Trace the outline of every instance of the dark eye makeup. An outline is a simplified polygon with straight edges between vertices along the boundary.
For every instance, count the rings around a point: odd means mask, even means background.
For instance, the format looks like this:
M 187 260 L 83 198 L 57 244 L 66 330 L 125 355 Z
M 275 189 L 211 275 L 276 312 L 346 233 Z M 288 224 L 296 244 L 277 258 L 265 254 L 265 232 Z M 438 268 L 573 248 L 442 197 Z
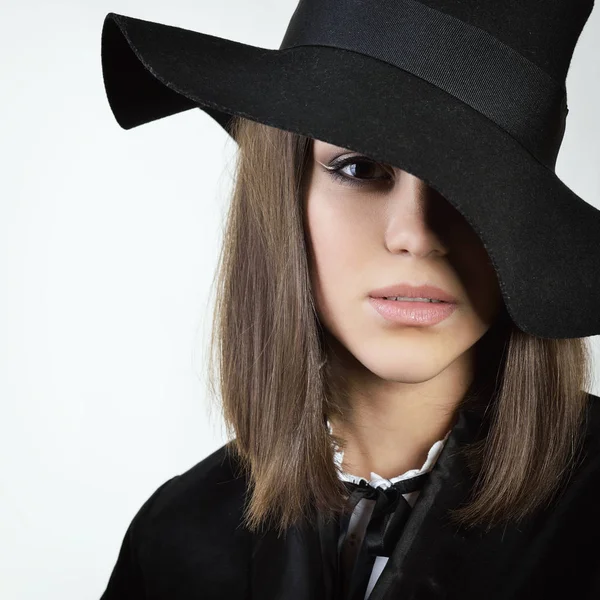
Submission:
M 385 166 L 380 163 L 362 155 L 355 155 L 347 157 L 336 158 L 327 165 L 319 162 L 331 176 L 335 180 L 342 184 L 357 187 L 363 187 L 367 185 L 380 184 L 384 182 L 388 183 L 394 179 L 389 173 Z M 368 177 L 360 176 L 360 169 L 354 168 L 355 175 L 349 176 L 341 171 L 349 165 L 359 165 L 366 166 L 367 170 L 378 166 L 383 172 L 387 173 L 387 177 Z

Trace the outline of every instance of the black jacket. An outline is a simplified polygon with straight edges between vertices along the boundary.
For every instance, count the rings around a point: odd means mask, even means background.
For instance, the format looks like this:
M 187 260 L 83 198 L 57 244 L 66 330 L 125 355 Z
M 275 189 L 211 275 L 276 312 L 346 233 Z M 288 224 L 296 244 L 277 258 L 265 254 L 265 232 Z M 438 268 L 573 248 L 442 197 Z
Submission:
M 506 600 L 557 599 L 600 600 L 600 399 L 590 393 L 583 461 L 574 473 L 564 493 L 548 507 L 516 526 L 498 527 L 488 532 L 458 529 L 446 521 L 445 510 L 459 505 L 473 482 L 457 448 L 475 438 L 480 420 L 466 411 L 462 411 L 417 500 L 401 538 L 368 600 Z M 240 525 L 247 484 L 243 476 L 235 476 L 233 460 L 223 446 L 187 471 L 163 483 L 141 507 L 126 531 L 117 560 L 101 600 L 333 600 L 336 596 L 324 572 L 317 529 L 299 526 L 290 529 L 286 536 L 278 538 L 272 530 L 252 535 Z

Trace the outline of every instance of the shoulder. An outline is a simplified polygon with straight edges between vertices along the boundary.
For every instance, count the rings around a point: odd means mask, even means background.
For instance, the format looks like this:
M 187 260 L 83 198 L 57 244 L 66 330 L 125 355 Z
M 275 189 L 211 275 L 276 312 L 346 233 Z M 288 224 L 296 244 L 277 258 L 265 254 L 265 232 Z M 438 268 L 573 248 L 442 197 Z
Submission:
M 142 508 L 138 528 L 138 535 L 148 542 L 159 538 L 162 544 L 170 545 L 172 550 L 174 545 L 185 541 L 212 548 L 217 551 L 229 541 L 239 541 L 238 526 L 243 512 L 247 482 L 245 477 L 237 472 L 237 462 L 231 453 L 229 444 L 225 444 L 186 471 L 170 479 L 158 487 Z
M 600 397 L 588 392 L 588 400 L 586 417 L 584 443 L 586 448 L 590 451 L 595 453 L 600 456 Z
M 230 451 L 229 445 L 225 444 L 186 471 L 171 478 L 158 486 L 137 512 L 126 533 L 118 560 L 103 600 L 139 598 L 131 591 L 144 589 L 153 591 L 152 598 L 199 597 L 210 599 L 243 598 L 247 591 L 251 533 L 241 526 L 246 490 L 246 478 L 237 472 L 237 463 Z
M 173 477 L 159 486 L 142 508 L 144 510 L 143 519 L 146 525 L 154 527 L 180 519 L 206 519 L 207 511 L 211 511 L 213 522 L 216 517 L 232 518 L 235 511 L 243 508 L 243 498 L 246 487 L 246 478 L 237 470 L 237 462 L 231 452 L 229 444 L 225 444 L 184 472 Z
M 595 507 L 600 500 L 600 397 L 588 392 L 588 400 L 580 449 L 565 480 L 564 493 L 559 500 L 561 504 L 580 514 L 596 514 Z M 598 529 L 597 533 L 600 534 L 600 512 L 597 517 Z
M 600 397 L 589 393 L 583 443 L 579 456 L 558 496 L 550 505 L 540 512 L 540 520 L 534 520 L 533 534 L 528 552 L 538 565 L 535 569 L 536 585 L 556 592 L 556 596 L 575 597 L 584 599 L 600 598 L 598 594 L 600 582 L 600 552 L 598 544 L 600 537 L 600 513 L 598 506 L 600 499 Z

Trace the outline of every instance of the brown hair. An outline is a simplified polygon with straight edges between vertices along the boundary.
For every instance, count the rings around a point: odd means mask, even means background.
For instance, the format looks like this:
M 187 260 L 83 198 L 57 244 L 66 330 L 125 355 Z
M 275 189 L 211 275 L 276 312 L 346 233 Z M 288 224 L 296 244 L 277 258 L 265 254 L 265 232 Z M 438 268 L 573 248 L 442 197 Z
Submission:
M 234 116 L 230 130 L 238 146 L 234 184 L 219 261 L 213 329 L 210 342 L 209 383 L 212 399 L 220 398 L 220 406 L 230 442 L 226 445 L 248 476 L 250 492 L 243 523 L 250 531 L 274 523 L 281 533 L 300 519 L 310 518 L 312 508 L 328 516 L 343 510 L 347 492 L 334 466 L 332 441 L 343 447 L 344 440 L 330 435 L 325 420 L 334 414 L 344 417 L 347 382 L 332 381 L 327 365 L 328 342 L 318 319 L 311 291 L 303 209 L 306 160 L 310 159 L 312 138 Z M 478 343 L 479 359 L 476 379 L 460 406 L 472 401 L 486 389 L 489 396 L 490 427 L 485 438 L 465 450 L 478 477 L 472 502 L 452 512 L 454 521 L 465 526 L 487 525 L 519 519 L 550 501 L 559 489 L 560 477 L 570 472 L 580 447 L 591 369 L 587 338 L 541 339 L 520 331 L 505 312 Z M 219 369 L 218 382 L 219 392 L 215 392 L 215 354 Z

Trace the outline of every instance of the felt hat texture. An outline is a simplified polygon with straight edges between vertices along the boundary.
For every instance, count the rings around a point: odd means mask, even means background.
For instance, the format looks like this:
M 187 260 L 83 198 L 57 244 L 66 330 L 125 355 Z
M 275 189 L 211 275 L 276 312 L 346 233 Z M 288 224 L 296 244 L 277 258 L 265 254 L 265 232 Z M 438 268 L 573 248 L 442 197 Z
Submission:
M 106 14 L 101 32 L 101 62 L 107 99 L 118 124 L 126 130 L 197 107 L 209 115 L 230 134 L 229 125 L 233 114 L 337 145 L 411 172 L 440 193 L 465 218 L 481 240 L 496 271 L 507 313 L 521 331 L 543 338 L 574 338 L 600 334 L 600 211 L 564 184 L 554 170 L 564 134 L 568 109 L 565 83 L 574 48 L 593 8 L 594 0 L 425 0 L 299 0 L 278 49 L 263 48 L 188 29 L 113 13 Z

